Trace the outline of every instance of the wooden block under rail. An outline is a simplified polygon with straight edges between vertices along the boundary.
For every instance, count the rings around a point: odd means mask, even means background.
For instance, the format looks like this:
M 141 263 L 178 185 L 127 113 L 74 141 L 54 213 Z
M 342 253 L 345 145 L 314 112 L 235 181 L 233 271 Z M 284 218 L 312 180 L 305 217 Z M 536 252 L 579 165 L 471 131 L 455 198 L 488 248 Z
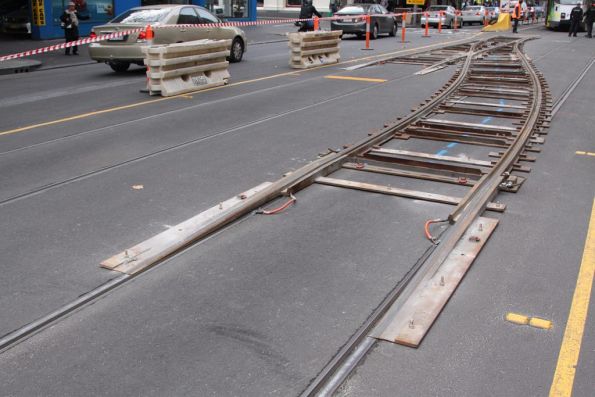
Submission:
M 391 195 L 445 204 L 458 205 L 462 199 L 461 198 L 437 194 L 417 191 L 374 184 L 364 183 L 340 179 L 325 177 L 319 177 L 315 179 L 316 183 L 332 186 L 352 189 L 376 193 Z M 500 203 L 488 203 L 486 209 L 491 211 L 502 212 L 505 210 L 506 206 Z

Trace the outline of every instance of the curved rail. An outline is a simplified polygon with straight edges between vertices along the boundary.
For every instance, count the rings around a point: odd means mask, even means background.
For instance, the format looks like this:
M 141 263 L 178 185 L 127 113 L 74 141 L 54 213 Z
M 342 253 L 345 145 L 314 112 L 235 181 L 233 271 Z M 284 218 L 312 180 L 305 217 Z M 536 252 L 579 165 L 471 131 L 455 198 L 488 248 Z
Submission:
M 500 185 L 520 155 L 536 127 L 545 120 L 548 103 L 543 87 L 545 85 L 543 77 L 534 68 L 521 51 L 521 45 L 526 40 L 519 40 L 514 43 L 514 53 L 521 61 L 525 70 L 530 76 L 533 93 L 530 109 L 515 142 L 507 149 L 496 166 L 483 176 L 449 216 L 451 225 L 445 232 L 440 245 L 429 248 L 406 276 L 384 300 L 366 322 L 311 383 L 301 396 L 329 396 L 333 394 L 368 352 L 375 344 L 377 340 L 368 336 L 375 327 L 381 327 L 380 321 L 390 308 L 397 300 L 405 301 L 416 287 L 433 276 L 471 224 L 485 209 L 487 204 L 497 192 Z M 493 50 L 501 46 L 479 51 L 470 51 L 455 82 L 421 109 L 421 114 L 430 113 L 443 98 L 453 92 L 465 78 L 474 57 L 483 52 Z M 409 122 L 420 113 L 416 113 L 405 120 Z

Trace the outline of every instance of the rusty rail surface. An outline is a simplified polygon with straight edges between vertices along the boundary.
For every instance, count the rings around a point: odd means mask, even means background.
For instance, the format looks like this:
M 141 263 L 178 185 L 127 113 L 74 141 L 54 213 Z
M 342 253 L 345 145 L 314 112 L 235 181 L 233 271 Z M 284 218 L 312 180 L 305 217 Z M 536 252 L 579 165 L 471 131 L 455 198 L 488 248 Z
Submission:
M 508 146 L 498 162 L 475 182 L 472 188 L 449 216 L 450 226 L 444 234 L 439 245 L 427 250 L 401 282 L 396 286 L 376 309 L 363 326 L 352 337 L 303 392 L 301 396 L 330 396 L 335 392 L 367 353 L 376 344 L 376 339 L 369 336 L 372 331 L 384 327 L 381 320 L 393 305 L 406 301 L 416 287 L 432 276 L 446 259 L 469 226 L 485 209 L 491 199 L 497 194 L 498 190 L 507 190 L 506 180 L 511 177 L 510 172 L 525 150 L 538 151 L 527 146 L 536 133 L 543 133 L 550 120 L 551 102 L 544 78 L 533 66 L 521 51 L 524 40 L 518 40 L 508 44 L 512 53 L 519 60 L 530 87 L 530 94 L 527 98 L 528 103 L 521 117 L 522 125 L 516 137 Z M 458 78 L 445 88 L 421 110 L 421 114 L 427 114 L 439 107 L 440 102 L 458 88 L 465 79 L 470 80 L 472 61 L 478 54 L 501 49 L 501 47 L 477 51 L 475 46 L 470 51 L 459 73 Z M 503 142 L 484 140 L 485 145 L 500 146 Z M 500 80 L 506 84 L 507 77 Z
M 375 342 L 367 337 L 397 298 L 405 298 L 409 289 L 424 275 L 430 274 L 441 263 L 468 226 L 484 209 L 502 211 L 504 206 L 489 202 L 499 190 L 516 191 L 524 179 L 511 175 L 511 171 L 525 169 L 517 160 L 529 158 L 525 152 L 538 150 L 533 146 L 543 140 L 535 135 L 547 127 L 550 103 L 543 79 L 521 52 L 521 47 L 526 38 L 516 40 L 494 37 L 469 44 L 467 54 L 450 56 L 445 64 L 464 59 L 458 69 L 445 86 L 411 113 L 364 139 L 337 153 L 331 152 L 244 199 L 242 204 L 211 221 L 186 247 L 228 225 L 277 198 L 291 195 L 315 183 L 334 184 L 344 189 L 350 181 L 339 181 L 327 176 L 340 169 L 382 173 L 439 182 L 454 183 L 471 187 L 468 194 L 461 198 L 450 197 L 368 184 L 354 187 L 363 190 L 456 204 L 449 218 L 451 223 L 439 245 L 430 247 L 399 284 L 394 288 L 366 322 L 303 392 L 302 396 L 325 395 L 343 380 L 358 361 L 352 353 L 357 351 L 357 357 L 362 357 Z M 396 139 L 410 138 L 451 141 L 503 149 L 499 161 L 492 162 L 479 160 L 463 162 L 446 156 L 431 156 L 429 154 L 385 149 L 381 146 Z M 509 128 L 496 129 L 489 127 L 428 118 L 435 113 L 445 112 L 480 115 L 493 115 L 493 104 L 476 102 L 475 109 L 465 99 L 482 90 L 477 88 L 478 80 L 486 82 L 490 97 L 498 96 L 522 102 L 528 105 L 502 105 L 498 115 L 521 121 L 521 129 Z M 132 275 L 125 275 L 83 296 L 78 300 L 0 339 L 0 350 L 4 349 L 127 281 L 173 254 L 169 254 Z M 494 59 L 510 72 L 503 73 L 493 70 Z M 520 68 L 514 66 L 518 59 Z M 526 82 L 526 89 L 519 89 Z M 462 128 L 466 133 L 457 133 Z

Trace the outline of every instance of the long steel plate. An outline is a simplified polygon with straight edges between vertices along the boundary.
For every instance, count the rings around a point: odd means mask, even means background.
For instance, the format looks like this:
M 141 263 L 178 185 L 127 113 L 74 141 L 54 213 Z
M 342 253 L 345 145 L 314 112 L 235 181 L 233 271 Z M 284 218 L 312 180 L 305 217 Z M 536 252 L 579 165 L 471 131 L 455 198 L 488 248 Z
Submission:
M 498 219 L 479 217 L 473 223 L 459 241 L 446 259 L 434 274 L 428 274 L 394 315 L 391 309 L 386 316 L 395 316 L 379 335 L 372 335 L 376 338 L 412 347 L 418 346 L 452 295 L 486 242 L 498 224 Z

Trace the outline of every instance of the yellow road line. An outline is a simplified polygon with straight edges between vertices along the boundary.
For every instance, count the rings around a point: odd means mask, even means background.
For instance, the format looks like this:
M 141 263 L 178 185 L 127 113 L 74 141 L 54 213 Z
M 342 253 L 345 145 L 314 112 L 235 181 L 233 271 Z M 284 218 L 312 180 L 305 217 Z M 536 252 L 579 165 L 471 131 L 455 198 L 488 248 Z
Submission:
M 380 83 L 388 81 L 386 79 L 370 78 L 357 77 L 347 76 L 342 76 L 328 75 L 324 78 L 330 79 L 349 80 L 354 81 L 375 82 L 376 82 Z
M 190 94 L 182 94 L 174 96 L 138 102 L 127 105 L 109 108 L 101 110 L 58 119 L 17 128 L 0 132 L 0 136 L 10 135 L 34 129 L 86 118 L 94 116 L 137 107 L 177 98 L 185 98 Z M 237 82 L 223 86 L 216 87 L 190 93 L 194 95 L 204 92 L 232 87 L 286 76 L 295 75 L 328 67 L 364 61 L 382 57 L 400 54 L 405 52 L 409 52 L 442 45 L 445 42 L 439 42 L 424 46 L 380 54 L 348 60 L 333 64 L 323 65 L 298 71 L 293 71 L 281 73 L 274 75 Z M 476 36 L 483 34 L 480 32 L 471 37 L 452 42 L 451 44 L 455 44 L 456 42 L 469 40 Z
M 595 156 L 595 152 L 578 151 L 577 151 L 574 153 L 578 155 Z
M 584 251 L 567 323 L 549 396 L 554 397 L 571 396 L 579 357 L 584 329 L 588 311 L 593 279 L 595 275 L 595 201 L 594 199 Z

